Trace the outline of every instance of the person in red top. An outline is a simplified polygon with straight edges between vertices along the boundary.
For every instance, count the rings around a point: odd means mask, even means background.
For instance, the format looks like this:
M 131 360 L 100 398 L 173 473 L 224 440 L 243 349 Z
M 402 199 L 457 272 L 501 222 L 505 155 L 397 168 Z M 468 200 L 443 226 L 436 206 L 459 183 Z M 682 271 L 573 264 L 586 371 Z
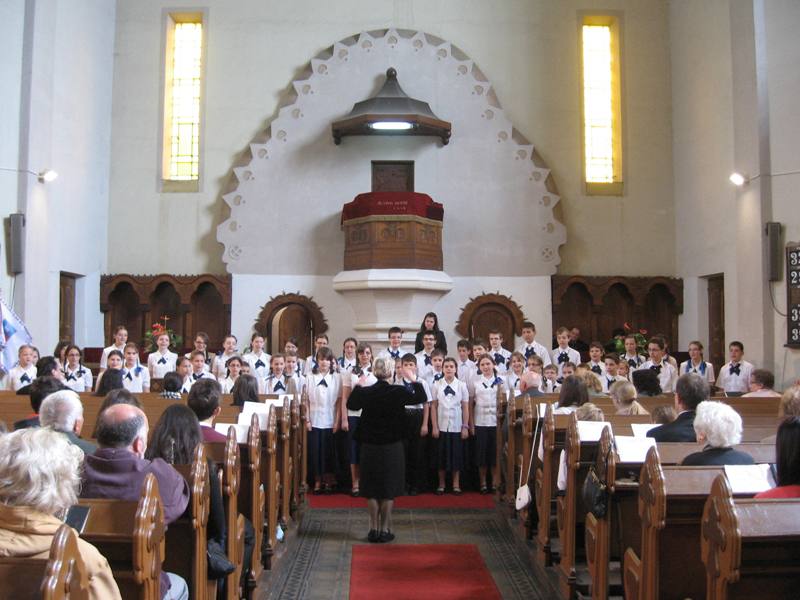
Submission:
M 200 379 L 193 384 L 188 397 L 188 406 L 196 415 L 200 423 L 203 442 L 226 442 L 226 436 L 214 429 L 214 421 L 221 411 L 220 403 L 221 387 L 215 379 Z
M 800 497 L 800 417 L 795 416 L 786 418 L 779 426 L 776 439 L 777 487 L 756 495 L 756 499 L 767 498 L 793 498 Z

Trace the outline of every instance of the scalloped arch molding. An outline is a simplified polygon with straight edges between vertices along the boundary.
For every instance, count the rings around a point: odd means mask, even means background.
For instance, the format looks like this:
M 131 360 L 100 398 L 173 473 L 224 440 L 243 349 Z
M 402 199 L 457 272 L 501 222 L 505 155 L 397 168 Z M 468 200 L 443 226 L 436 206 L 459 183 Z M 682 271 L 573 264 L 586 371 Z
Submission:
M 565 228 L 552 214 L 559 197 L 548 184 L 549 170 L 534 154 L 533 146 L 518 133 L 504 113 L 489 82 L 470 58 L 450 43 L 422 32 L 391 29 L 365 33 L 344 39 L 314 58 L 293 84 L 265 135 L 252 142 L 247 163 L 234 167 L 235 189 L 222 197 L 230 208 L 230 217 L 217 228 L 217 238 L 224 246 L 223 258 L 229 272 L 239 274 L 281 274 L 334 275 L 342 269 L 344 242 L 340 226 L 340 208 L 357 194 L 371 189 L 371 160 L 415 160 L 415 188 L 445 205 L 443 240 L 444 268 L 451 276 L 547 276 L 555 273 L 559 260 L 558 247 L 566 241 Z M 443 148 L 434 138 L 370 137 L 345 138 L 340 146 L 333 145 L 330 122 L 348 113 L 354 103 L 374 94 L 390 66 L 396 67 L 400 84 L 409 95 L 429 102 L 436 115 L 453 123 L 451 144 Z

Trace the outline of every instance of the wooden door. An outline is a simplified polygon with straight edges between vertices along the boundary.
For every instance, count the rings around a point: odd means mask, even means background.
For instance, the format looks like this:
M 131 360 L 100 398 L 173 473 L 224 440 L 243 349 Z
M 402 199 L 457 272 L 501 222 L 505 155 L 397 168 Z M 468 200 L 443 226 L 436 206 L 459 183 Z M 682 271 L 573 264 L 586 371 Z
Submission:
M 575 282 L 571 284 L 564 293 L 558 305 L 554 304 L 552 329 L 554 337 L 557 330 L 562 326 L 567 328 L 578 327 L 581 332 L 581 338 L 587 343 L 593 340 L 596 335 L 597 326 L 594 317 L 594 309 L 592 297 L 584 284 Z
M 291 337 L 297 338 L 298 354 L 299 358 L 304 359 L 311 354 L 313 335 L 313 325 L 307 308 L 299 304 L 288 304 L 278 310 L 270 321 L 271 329 L 269 336 L 273 343 L 272 352 L 282 352 L 287 340 Z
M 513 351 L 514 337 L 514 322 L 513 317 L 507 309 L 499 304 L 492 303 L 488 303 L 477 308 L 474 313 L 470 325 L 471 338 L 482 338 L 488 347 L 489 341 L 488 339 L 489 331 L 494 330 L 500 331 L 503 336 L 503 342 L 502 346 L 508 350 Z
M 713 364 L 717 372 L 725 362 L 725 332 L 724 285 L 724 274 L 720 274 L 707 277 L 708 289 L 708 345 L 706 359 Z
M 76 284 L 76 276 L 62 272 L 60 276 L 59 324 L 59 340 L 65 340 L 74 341 L 75 327 Z

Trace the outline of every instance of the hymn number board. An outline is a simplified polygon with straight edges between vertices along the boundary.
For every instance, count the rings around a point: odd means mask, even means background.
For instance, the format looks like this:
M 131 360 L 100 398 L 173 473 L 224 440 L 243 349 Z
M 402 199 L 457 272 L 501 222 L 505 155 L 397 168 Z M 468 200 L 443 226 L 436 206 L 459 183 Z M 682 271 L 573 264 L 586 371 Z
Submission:
M 788 327 L 787 342 L 786 346 L 794 348 L 800 349 L 800 244 L 788 244 L 786 248 L 787 282 L 787 323 Z

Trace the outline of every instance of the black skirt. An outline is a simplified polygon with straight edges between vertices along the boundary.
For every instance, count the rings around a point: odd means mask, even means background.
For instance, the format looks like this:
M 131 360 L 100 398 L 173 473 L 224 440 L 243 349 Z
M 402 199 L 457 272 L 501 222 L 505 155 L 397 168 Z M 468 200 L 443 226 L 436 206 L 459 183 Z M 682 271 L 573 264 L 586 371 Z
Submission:
M 321 476 L 324 474 L 333 473 L 335 468 L 334 445 L 333 429 L 326 429 L 312 428 L 307 437 L 308 453 L 308 470 L 311 477 Z
M 463 452 L 464 442 L 461 438 L 461 432 L 440 432 L 438 443 L 438 459 L 437 468 L 449 471 L 461 471 L 463 468 Z
M 369 499 L 388 500 L 404 494 L 405 488 L 405 462 L 402 442 L 398 441 L 393 443 L 381 445 L 362 443 L 360 447 L 360 495 Z
M 477 467 L 491 467 L 495 466 L 496 458 L 496 426 L 476 426 L 475 445 L 475 455 Z

